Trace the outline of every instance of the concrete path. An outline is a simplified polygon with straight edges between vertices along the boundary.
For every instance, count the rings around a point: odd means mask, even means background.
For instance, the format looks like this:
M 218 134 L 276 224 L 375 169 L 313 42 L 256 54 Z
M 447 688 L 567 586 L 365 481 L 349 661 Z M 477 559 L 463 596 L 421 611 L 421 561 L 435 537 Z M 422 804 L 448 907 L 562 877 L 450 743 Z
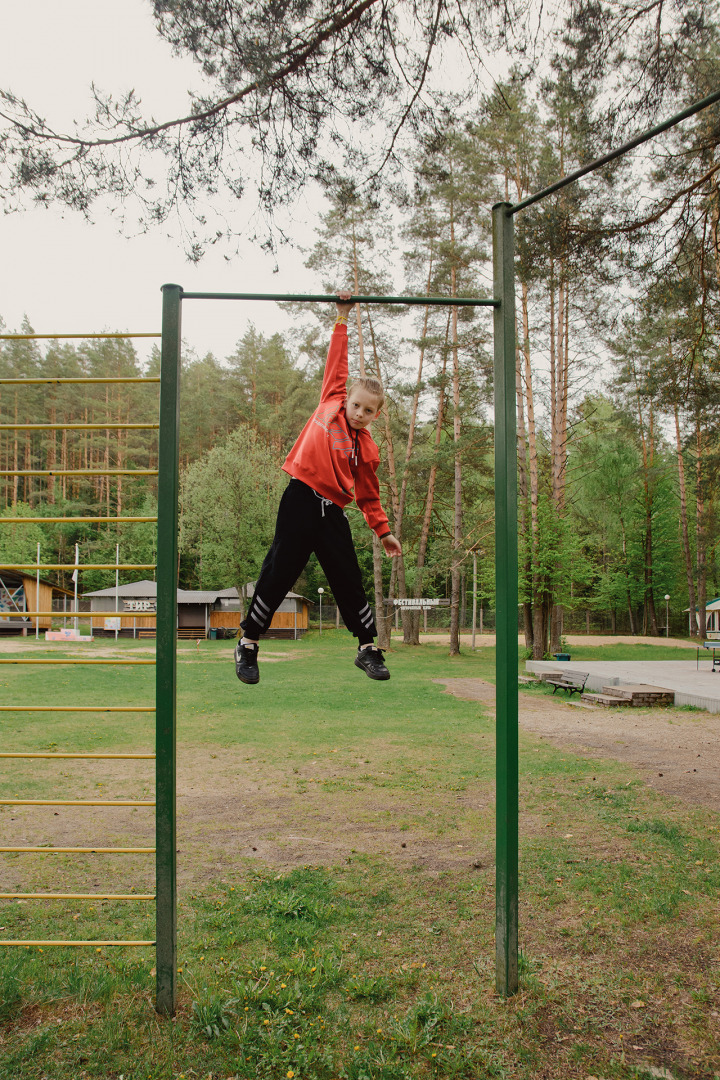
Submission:
M 605 686 L 616 686 L 620 684 L 644 684 L 675 691 L 675 706 L 692 705 L 714 713 L 720 713 L 720 671 L 713 673 L 710 656 L 703 651 L 698 665 L 696 659 L 659 661 L 526 661 L 526 670 L 535 673 L 555 671 L 589 672 L 586 689 L 599 692 Z

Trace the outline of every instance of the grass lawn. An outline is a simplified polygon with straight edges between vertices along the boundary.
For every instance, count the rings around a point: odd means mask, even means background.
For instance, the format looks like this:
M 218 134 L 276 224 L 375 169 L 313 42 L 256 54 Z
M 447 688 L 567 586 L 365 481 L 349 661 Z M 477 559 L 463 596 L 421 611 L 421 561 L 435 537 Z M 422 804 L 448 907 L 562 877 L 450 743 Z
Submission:
M 0 951 L 0 1079 L 5 1080 L 153 1080 L 161 1078 L 330 1080 L 644 1078 L 712 1078 L 720 1075 L 718 815 L 654 793 L 627 766 L 562 751 L 521 732 L 521 992 L 506 1002 L 494 992 L 494 723 L 480 704 L 453 698 L 433 679 L 452 677 L 494 679 L 494 649 L 448 658 L 446 646 L 393 647 L 390 683 L 373 683 L 352 665 L 352 640 L 345 632 L 326 631 L 297 642 L 267 642 L 258 687 L 243 687 L 234 676 L 229 642 L 180 642 L 178 731 L 179 1009 L 174 1021 L 160 1020 L 153 1011 L 153 949 L 4 949 Z M 2 703 L 95 705 L 153 704 L 153 668 L 1 666 Z M 141 901 L 0 901 L 0 938 L 153 938 L 152 904 Z M 152 715 L 0 713 L 3 750 L 151 751 Z M 1 855 L 2 891 L 153 891 L 150 856 Z M 3 762 L 3 797 L 152 798 L 152 762 L 71 762 Z M 1 844 L 152 844 L 151 812 L 139 807 L 120 811 L 1 807 Z M 27 641 L 24 655 L 147 655 L 148 641 L 50 646 Z M 574 659 L 687 659 L 687 650 L 639 645 L 572 648 Z

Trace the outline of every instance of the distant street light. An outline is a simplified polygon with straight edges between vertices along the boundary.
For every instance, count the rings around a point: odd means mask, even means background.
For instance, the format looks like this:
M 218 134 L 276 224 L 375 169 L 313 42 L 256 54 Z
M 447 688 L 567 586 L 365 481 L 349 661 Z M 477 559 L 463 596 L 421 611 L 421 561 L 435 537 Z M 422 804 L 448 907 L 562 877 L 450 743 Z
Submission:
M 318 589 L 320 609 L 319 612 L 319 633 L 322 634 L 322 596 L 324 592 L 324 587 L 319 587 Z
M 666 602 L 666 638 L 669 637 L 669 605 L 670 595 L 666 593 L 664 598 Z

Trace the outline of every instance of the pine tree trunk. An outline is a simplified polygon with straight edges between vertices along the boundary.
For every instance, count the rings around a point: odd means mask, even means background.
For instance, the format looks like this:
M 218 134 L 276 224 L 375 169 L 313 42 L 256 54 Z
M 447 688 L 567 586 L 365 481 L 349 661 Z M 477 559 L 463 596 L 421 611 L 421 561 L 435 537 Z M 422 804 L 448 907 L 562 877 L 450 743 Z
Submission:
M 57 432 L 53 430 L 49 434 L 49 439 L 46 453 L 47 467 L 49 471 L 53 471 L 56 467 Z M 47 492 L 47 500 L 50 505 L 55 504 L 55 476 L 48 477 Z M 49 413 L 51 425 L 57 423 L 56 417 L 57 413 L 55 400 L 53 398 Z
M 569 328 L 569 307 L 568 284 L 565 278 L 565 265 L 561 262 L 558 289 L 557 320 L 557 330 L 551 351 L 554 355 L 554 363 L 551 359 L 552 402 L 552 499 L 557 520 L 557 527 L 561 530 L 565 514 L 565 480 L 566 476 L 569 352 L 568 346 Z M 554 587 L 551 599 L 550 640 L 549 652 L 553 654 L 560 651 L 563 621 L 563 606 L 557 602 L 556 591 Z M 564 572 L 562 553 L 555 567 L 555 582 L 560 581 Z
M 520 335 L 516 330 L 516 339 L 518 343 L 516 351 L 516 392 L 518 436 L 518 489 L 519 533 L 525 545 L 525 581 L 529 580 L 531 569 L 528 540 L 529 485 L 528 481 L 529 461 L 528 439 L 525 423 L 524 396 L 522 378 L 522 361 L 524 342 L 524 335 Z M 526 648 L 532 649 L 532 604 L 525 596 L 522 603 L 524 636 Z
M 24 442 L 24 468 L 27 472 L 32 469 L 31 438 L 30 432 L 26 432 Z M 23 489 L 24 493 L 23 498 L 26 503 L 30 503 L 30 495 L 33 477 L 25 475 L 24 479 Z
M 689 632 L 692 637 L 699 636 L 696 602 L 695 586 L 689 538 L 689 529 L 687 507 L 687 494 L 684 462 L 681 438 L 678 407 L 675 402 L 674 407 L 675 430 L 680 500 L 680 509 L 682 544 L 688 590 L 689 604 Z
M 378 633 L 377 640 L 378 646 L 383 649 L 388 649 L 390 645 L 390 625 L 392 618 L 392 614 L 386 616 L 383 592 L 383 582 L 382 577 L 384 550 L 381 542 L 373 532 L 373 562 L 376 624 Z
M 391 493 L 391 511 L 393 522 L 393 532 L 398 540 L 402 540 L 403 526 L 400 505 L 400 496 L 391 426 L 387 398 L 384 398 L 382 408 L 385 438 L 385 458 Z M 396 595 L 402 598 L 407 598 L 406 578 L 404 554 L 393 557 L 391 581 L 397 584 L 397 594 L 391 587 L 387 599 L 393 599 Z M 380 382 L 384 384 L 381 371 L 379 355 L 372 319 L 368 311 L 368 320 L 376 372 Z M 409 621 L 410 613 L 402 609 L 401 614 L 404 642 L 407 642 L 411 635 L 411 627 Z
M 67 468 L 68 453 L 67 442 L 67 429 L 63 429 L 61 437 L 61 471 L 66 470 Z M 67 492 L 67 477 L 63 476 L 61 478 L 61 491 L 62 499 L 65 500 Z
M 437 457 L 441 443 L 445 412 L 446 397 L 444 390 L 444 379 L 446 371 L 447 354 L 443 351 L 443 363 L 438 393 L 438 408 L 436 421 L 434 445 L 435 457 L 429 471 L 428 488 L 424 509 L 418 545 L 417 566 L 414 594 L 416 598 L 422 597 L 423 585 L 423 575 L 433 509 L 435 488 L 438 468 Z
M 534 398 L 529 337 L 529 299 L 527 283 L 523 282 L 521 289 L 523 328 L 524 377 L 523 384 L 526 408 L 528 445 L 528 471 L 530 510 L 530 527 L 531 533 L 528 557 L 529 562 L 528 575 L 531 585 L 531 645 L 534 659 L 540 660 L 544 657 L 546 640 L 543 627 L 542 597 L 540 593 L 540 583 L 539 566 L 540 559 L 539 542 L 539 472 L 536 428 L 534 410 Z
M 462 559 L 462 466 L 460 449 L 461 427 L 460 404 L 460 381 L 457 307 L 452 307 L 451 312 L 451 319 L 453 370 L 452 386 L 453 392 L 454 486 L 453 540 L 452 547 L 450 643 L 450 655 L 457 655 L 460 651 L 459 623 L 460 585 L 460 572 Z M 456 269 L 454 265 L 451 269 L 451 296 L 457 296 Z M 451 241 L 454 245 L 454 227 L 451 220 Z
M 707 616 L 706 605 L 707 601 L 706 582 L 706 553 L 704 485 L 703 466 L 703 443 L 699 418 L 696 424 L 696 548 L 697 567 L 699 635 L 701 639 L 705 637 L 707 629 Z
M 116 512 L 117 516 L 122 516 L 123 508 L 123 476 L 118 476 L 116 488 Z M 117 437 L 117 470 L 124 468 L 123 437 L 127 437 L 127 433 L 119 430 Z M 120 395 L 118 395 L 118 407 L 117 412 L 118 422 L 122 424 L 122 400 Z
M 15 430 L 13 438 L 13 470 L 17 471 L 18 467 L 18 456 L 19 452 L 17 432 Z M 13 478 L 13 488 L 12 505 L 14 509 L 17 506 L 18 498 L 18 484 L 19 478 L 16 474 Z M 14 423 L 18 424 L 18 399 L 16 390 L 15 394 Z
M 631 634 L 635 637 L 636 631 L 630 587 L 630 578 L 627 560 L 627 542 L 625 524 L 621 515 L 619 519 L 621 528 L 623 557 L 624 563 L 624 571 L 626 582 L 626 595 Z
M 402 540 L 402 533 L 409 475 L 416 428 L 419 399 L 421 393 L 425 351 L 425 341 L 427 334 L 429 319 L 429 307 L 425 307 L 423 330 L 415 388 L 414 390 L 402 478 L 399 495 L 398 516 L 400 531 L 395 534 L 398 539 Z M 403 611 L 403 644 L 419 645 L 419 611 Z M 428 277 L 427 290 L 429 294 L 432 277 L 433 258 L 431 254 Z M 407 595 L 407 588 L 401 595 Z
M 390 642 L 390 631 L 388 621 L 385 614 L 385 607 L 383 589 L 383 564 L 384 550 L 381 542 L 373 532 L 373 573 L 375 613 L 378 635 L 377 642 L 379 647 L 385 649 L 389 648 Z M 363 329 L 359 308 L 356 304 L 358 335 L 358 343 L 360 363 L 360 377 L 366 377 L 366 372 Z M 355 290 L 359 296 L 359 287 L 357 253 L 354 245 L 353 253 Z

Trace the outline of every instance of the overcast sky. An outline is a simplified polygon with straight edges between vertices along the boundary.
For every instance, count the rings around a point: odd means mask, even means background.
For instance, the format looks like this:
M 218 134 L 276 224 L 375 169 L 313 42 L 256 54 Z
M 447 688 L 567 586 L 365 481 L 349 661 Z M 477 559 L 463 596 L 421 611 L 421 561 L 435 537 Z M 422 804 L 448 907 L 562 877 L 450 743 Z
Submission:
M 0 311 L 9 331 L 16 331 L 26 313 L 36 332 L 69 333 L 108 330 L 151 331 L 160 330 L 161 284 L 174 281 L 186 289 L 216 291 L 318 291 L 321 283 L 304 268 L 301 252 L 285 248 L 279 254 L 279 273 L 273 273 L 275 261 L 250 245 L 230 263 L 221 251 L 211 250 L 197 267 L 186 260 L 180 243 L 159 229 L 151 234 L 125 239 L 107 217 L 91 225 L 71 211 L 50 208 L 0 217 L 2 260 Z M 67 130 L 71 121 L 92 114 L 90 83 L 117 94 L 134 88 L 143 101 L 144 112 L 160 119 L 178 115 L 187 105 L 187 88 L 200 85 L 196 66 L 189 60 L 177 59 L 156 32 L 146 0 L 0 0 L 0 85 L 23 97 L 58 128 Z M 266 334 L 286 326 L 288 317 L 271 304 L 187 302 L 183 314 L 183 337 L 200 352 L 211 351 L 220 359 L 229 354 L 251 319 Z M 310 222 L 318 207 L 298 206 L 294 215 L 294 233 L 306 242 L 312 237 Z M 232 212 L 245 214 L 250 208 L 232 208 Z M 148 346 L 136 343 L 141 356 Z

